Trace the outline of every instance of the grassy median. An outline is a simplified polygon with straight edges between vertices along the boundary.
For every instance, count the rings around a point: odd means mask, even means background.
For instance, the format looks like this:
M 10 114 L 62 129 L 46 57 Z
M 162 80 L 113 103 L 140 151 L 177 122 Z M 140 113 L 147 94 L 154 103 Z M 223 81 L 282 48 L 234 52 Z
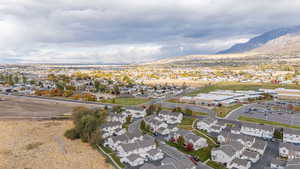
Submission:
M 242 104 L 233 104 L 235 105 L 227 106 L 216 107 L 212 110 L 216 112 L 218 117 L 222 117 L 223 118 L 227 116 L 228 114 L 229 113 L 233 110 L 238 108 L 242 106 Z

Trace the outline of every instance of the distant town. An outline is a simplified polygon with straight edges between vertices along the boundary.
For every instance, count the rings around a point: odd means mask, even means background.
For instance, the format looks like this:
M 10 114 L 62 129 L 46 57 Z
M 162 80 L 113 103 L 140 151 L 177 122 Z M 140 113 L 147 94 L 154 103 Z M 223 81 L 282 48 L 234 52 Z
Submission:
M 57 65 L 26 64 L 24 65 L 2 65 L 0 71 L 0 89 L 2 101 L 9 97 L 15 97 L 70 102 L 97 106 L 97 108 L 88 108 L 78 107 L 70 114 L 64 114 L 54 118 L 71 118 L 76 126 L 65 133 L 66 138 L 75 139 L 80 139 L 96 147 L 116 168 L 141 169 L 226 169 L 270 169 L 291 169 L 300 168 L 300 92 L 298 67 L 289 65 L 283 66 L 256 66 L 249 68 L 221 69 L 217 67 L 197 68 L 176 68 L 160 66 L 156 67 L 141 65 Z M 88 124 L 92 125 L 87 129 L 81 127 Z M 85 119 L 84 124 L 80 119 Z

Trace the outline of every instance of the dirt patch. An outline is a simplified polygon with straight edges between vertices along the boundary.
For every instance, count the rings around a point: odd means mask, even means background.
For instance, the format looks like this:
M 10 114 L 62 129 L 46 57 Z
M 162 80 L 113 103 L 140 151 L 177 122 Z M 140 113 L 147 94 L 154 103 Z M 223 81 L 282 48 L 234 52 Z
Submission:
M 0 121 L 0 169 L 22 169 L 26 168 L 39 169 L 110 169 L 114 168 L 105 163 L 105 158 L 100 153 L 93 149 L 87 144 L 83 143 L 79 140 L 73 141 L 66 139 L 63 135 L 66 130 L 73 127 L 72 121 L 39 121 L 19 120 L 21 121 L 13 120 Z

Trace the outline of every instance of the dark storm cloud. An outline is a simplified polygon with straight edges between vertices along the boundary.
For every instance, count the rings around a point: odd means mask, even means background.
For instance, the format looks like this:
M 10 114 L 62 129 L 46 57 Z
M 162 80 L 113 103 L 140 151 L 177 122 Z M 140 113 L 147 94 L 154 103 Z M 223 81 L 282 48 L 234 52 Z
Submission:
M 170 56 L 190 54 L 212 53 L 230 46 L 235 43 L 244 41 L 255 35 L 272 29 L 299 24 L 300 10 L 300 1 L 280 0 L 276 1 L 270 0 L 196 0 L 168 0 L 164 1 L 154 0 L 149 1 L 133 0 L 112 0 L 108 1 L 100 0 L 88 1 L 80 0 L 3 0 L 0 3 L 0 25 L 1 29 L 0 36 L 0 60 L 31 61 L 35 62 L 44 61 L 55 62 L 60 61 L 75 62 L 83 58 L 89 61 L 111 62 L 115 61 L 126 62 L 133 62 L 143 61 Z

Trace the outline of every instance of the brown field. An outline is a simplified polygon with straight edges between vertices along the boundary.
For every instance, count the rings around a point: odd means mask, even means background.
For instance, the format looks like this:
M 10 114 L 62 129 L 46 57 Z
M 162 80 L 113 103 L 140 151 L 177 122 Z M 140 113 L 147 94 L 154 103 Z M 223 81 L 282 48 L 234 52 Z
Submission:
M 0 116 L 1 118 L 12 117 L 49 117 L 71 113 L 73 108 L 79 106 L 85 106 L 84 104 L 68 102 L 58 101 L 54 101 L 42 99 L 30 98 L 24 97 L 8 96 L 0 95 Z
M 65 131 L 73 126 L 72 121 L 41 121 L 19 120 L 4 120 L 0 122 L 0 168 L 3 169 L 111 169 L 112 167 L 105 163 L 104 157 L 97 151 L 92 149 L 88 144 L 83 143 L 79 140 L 73 141 L 66 139 L 63 135 Z

